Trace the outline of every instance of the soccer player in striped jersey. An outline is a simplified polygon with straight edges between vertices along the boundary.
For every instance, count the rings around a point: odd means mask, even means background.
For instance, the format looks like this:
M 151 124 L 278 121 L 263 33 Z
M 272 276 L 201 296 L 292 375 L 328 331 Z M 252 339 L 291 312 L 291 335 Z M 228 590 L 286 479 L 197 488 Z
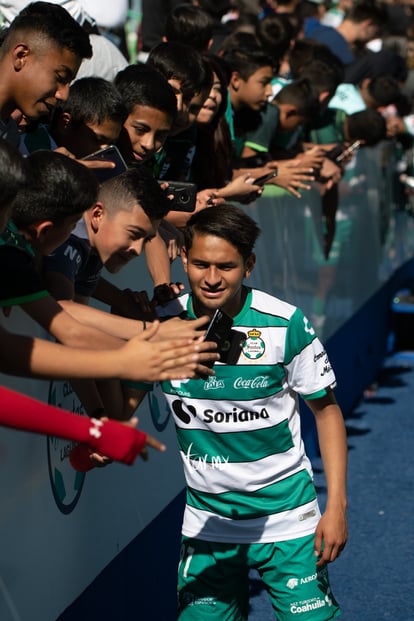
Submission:
M 257 569 L 266 586 L 279 621 L 292 620 L 305 613 L 306 618 L 318 621 L 338 618 L 340 611 L 329 585 L 327 565 L 339 556 L 347 541 L 346 500 L 347 443 L 343 416 L 334 396 L 335 377 L 325 350 L 311 325 L 300 309 L 273 296 L 244 284 L 255 265 L 254 245 L 260 231 L 256 223 L 239 208 L 225 205 L 198 212 L 191 217 L 184 231 L 185 242 L 182 257 L 191 292 L 178 299 L 189 318 L 213 314 L 219 308 L 233 319 L 233 329 L 246 335 L 236 362 L 215 364 L 215 377 L 162 382 L 163 390 L 174 416 L 187 485 L 187 498 L 182 531 L 182 550 L 178 581 L 180 621 L 211 620 L 241 621 L 248 619 L 248 573 L 250 568 Z M 314 486 L 310 461 L 305 452 L 300 429 L 299 397 L 305 399 L 315 417 L 328 491 L 326 509 L 321 516 Z M 239 334 L 232 332 L 229 341 Z

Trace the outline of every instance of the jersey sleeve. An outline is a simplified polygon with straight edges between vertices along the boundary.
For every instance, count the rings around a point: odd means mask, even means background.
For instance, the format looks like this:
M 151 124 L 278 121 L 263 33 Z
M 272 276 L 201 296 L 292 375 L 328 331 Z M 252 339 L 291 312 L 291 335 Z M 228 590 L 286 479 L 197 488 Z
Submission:
M 284 364 L 288 375 L 288 383 L 291 388 L 305 399 L 313 399 L 323 397 L 336 386 L 336 381 L 334 373 L 327 354 L 322 343 L 318 338 L 313 327 L 300 309 L 296 309 L 290 320 L 286 335 Z

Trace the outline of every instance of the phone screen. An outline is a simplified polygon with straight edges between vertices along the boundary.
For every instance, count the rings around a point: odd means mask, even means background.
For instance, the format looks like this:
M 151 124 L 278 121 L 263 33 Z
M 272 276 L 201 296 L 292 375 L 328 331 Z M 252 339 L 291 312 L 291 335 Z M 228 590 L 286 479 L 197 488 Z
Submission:
M 119 175 L 127 170 L 127 166 L 118 148 L 114 145 L 110 145 L 87 156 L 81 159 L 91 161 L 110 161 L 116 164 L 114 168 L 96 168 L 92 169 L 98 180 L 98 181 L 102 182 Z

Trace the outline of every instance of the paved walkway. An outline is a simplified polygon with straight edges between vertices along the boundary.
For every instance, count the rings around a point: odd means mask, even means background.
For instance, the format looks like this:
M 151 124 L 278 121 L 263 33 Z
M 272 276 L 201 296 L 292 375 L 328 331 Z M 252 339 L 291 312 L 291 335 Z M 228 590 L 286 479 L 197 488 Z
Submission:
M 332 589 L 341 605 L 343 621 L 414 621 L 414 368 L 414 354 L 399 354 L 387 359 L 378 379 L 378 386 L 371 396 L 367 396 L 346 420 L 349 450 L 349 542 L 340 559 L 330 566 Z M 261 583 L 253 576 L 250 621 L 274 621 L 275 618 Z M 324 480 L 320 470 L 321 463 L 314 463 L 316 480 L 322 507 L 325 500 Z

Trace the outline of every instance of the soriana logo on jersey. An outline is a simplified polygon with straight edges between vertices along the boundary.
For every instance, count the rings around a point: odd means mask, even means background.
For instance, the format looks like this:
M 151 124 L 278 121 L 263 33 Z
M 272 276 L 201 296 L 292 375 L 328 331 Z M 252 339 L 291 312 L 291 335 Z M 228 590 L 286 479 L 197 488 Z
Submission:
M 58 508 L 62 513 L 67 514 L 71 513 L 74 509 L 79 501 L 85 478 L 85 473 L 74 470 L 69 461 L 69 454 L 71 450 L 76 444 L 75 442 L 54 437 L 55 436 L 48 436 L 47 441 L 47 447 L 49 474 L 53 495 Z M 71 383 L 67 381 L 57 381 L 50 383 L 48 400 L 49 404 L 79 415 L 85 414 L 81 403 L 73 389 Z

